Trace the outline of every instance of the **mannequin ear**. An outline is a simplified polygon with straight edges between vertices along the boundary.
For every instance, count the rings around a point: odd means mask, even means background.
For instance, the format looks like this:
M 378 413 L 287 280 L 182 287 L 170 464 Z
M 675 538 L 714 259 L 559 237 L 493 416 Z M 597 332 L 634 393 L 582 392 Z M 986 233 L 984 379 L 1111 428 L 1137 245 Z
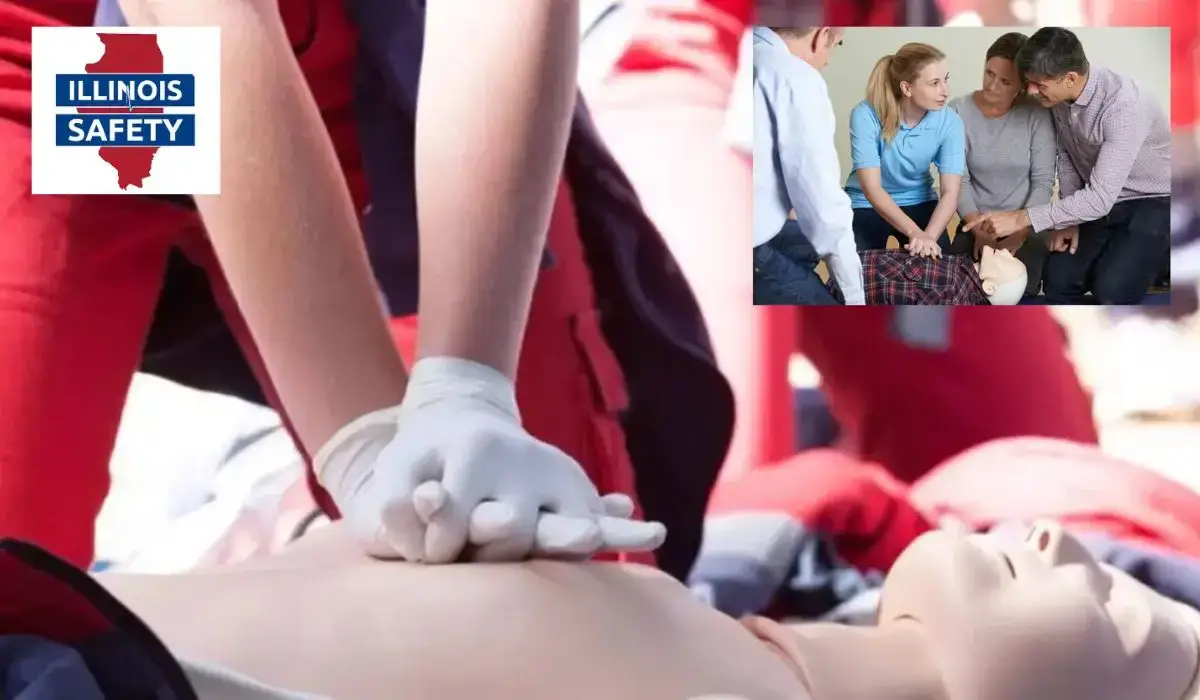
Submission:
M 992 280 L 988 280 L 983 282 L 982 288 L 986 295 L 990 296 L 995 294 L 997 291 L 997 286 Z

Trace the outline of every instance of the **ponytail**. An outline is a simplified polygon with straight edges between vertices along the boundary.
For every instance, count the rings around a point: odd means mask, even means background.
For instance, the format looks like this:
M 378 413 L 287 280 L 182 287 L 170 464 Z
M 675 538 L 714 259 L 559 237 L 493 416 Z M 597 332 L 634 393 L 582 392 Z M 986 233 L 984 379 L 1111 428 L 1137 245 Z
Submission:
M 874 110 L 882 126 L 882 133 L 885 144 L 891 142 L 899 130 L 900 120 L 900 103 L 896 92 L 897 82 L 892 75 L 895 56 L 887 55 L 880 59 L 874 67 L 868 80 L 866 92 L 866 101 Z

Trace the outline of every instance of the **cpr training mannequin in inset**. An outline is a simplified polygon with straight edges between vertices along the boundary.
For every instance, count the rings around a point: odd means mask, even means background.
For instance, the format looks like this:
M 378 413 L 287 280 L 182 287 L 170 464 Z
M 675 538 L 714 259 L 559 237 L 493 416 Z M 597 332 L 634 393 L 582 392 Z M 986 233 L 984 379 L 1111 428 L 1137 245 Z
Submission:
M 1016 305 L 1025 293 L 1028 272 L 1024 263 L 1012 255 L 1010 251 L 986 246 L 981 249 L 981 259 L 976 268 L 983 283 L 983 289 L 992 305 Z
M 616 697 L 674 700 L 710 694 L 731 694 L 750 700 L 1030 700 L 1194 700 L 1199 616 L 1117 572 L 1099 567 L 1076 540 L 1054 523 L 1042 522 L 1021 539 L 937 531 L 922 536 L 900 556 L 885 582 L 879 626 L 863 628 L 821 624 L 785 626 L 757 617 L 739 624 L 701 604 L 678 583 L 638 565 L 554 563 L 423 567 L 358 558 L 338 524 L 312 534 L 284 554 L 209 572 L 170 576 L 98 575 L 100 582 L 147 622 L 176 654 L 215 663 L 275 685 L 336 698 L 389 699 L 397 694 L 446 699 L 609 700 Z M 357 644 L 330 646 L 326 641 L 352 633 Z M 197 607 L 221 613 L 196 618 Z

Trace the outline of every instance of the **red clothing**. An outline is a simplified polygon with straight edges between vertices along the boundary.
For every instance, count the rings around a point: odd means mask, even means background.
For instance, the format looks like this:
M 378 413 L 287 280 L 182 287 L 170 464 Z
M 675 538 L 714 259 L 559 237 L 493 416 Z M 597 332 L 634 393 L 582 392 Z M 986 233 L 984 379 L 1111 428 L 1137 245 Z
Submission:
M 108 464 L 131 375 L 136 371 L 171 245 L 179 245 L 209 275 L 214 295 L 274 406 L 280 407 L 196 215 L 180 208 L 137 196 L 32 196 L 30 190 L 29 41 L 32 26 L 91 23 L 94 1 L 0 0 L 0 164 L 0 227 L 4 241 L 0 256 L 0 404 L 12 408 L 0 429 L 0 530 L 7 536 L 31 541 L 82 567 L 91 562 L 95 519 L 108 489 Z M 526 428 L 580 460 L 602 490 L 634 493 L 633 475 L 618 414 L 626 404 L 623 375 L 603 336 L 569 193 L 563 184 L 549 237 L 556 265 L 540 274 L 519 366 L 518 391 Z M 301 48 L 300 64 L 312 87 L 359 205 L 367 201 L 351 107 L 356 38 L 338 0 L 317 0 L 316 35 L 312 35 L 306 3 L 283 3 L 283 14 L 293 46 Z M 405 321 L 396 324 L 399 349 L 411 359 L 413 345 Z M 316 487 L 313 497 L 332 512 L 327 493 Z
M 941 465 L 910 489 L 911 504 L 932 517 L 949 513 L 980 530 L 1006 520 L 1025 522 L 1038 518 L 1055 519 L 1074 529 L 1102 533 L 1121 539 L 1147 543 L 1200 559 L 1200 495 L 1183 485 L 1144 468 L 1102 453 L 1097 447 L 1037 438 L 1001 440 L 969 450 Z
M 633 27 L 633 38 L 627 50 L 616 62 L 613 73 L 622 74 L 656 71 L 673 68 L 700 71 L 715 79 L 728 82 L 737 63 L 739 43 L 754 10 L 750 0 L 695 0 L 691 3 L 660 6 L 648 5 L 646 9 L 648 17 Z M 708 34 L 706 39 L 680 41 L 671 33 L 689 29 Z
M 1112 536 L 1128 542 L 1142 542 L 1193 557 L 1200 557 L 1200 494 L 1143 468 L 1103 454 L 1097 447 L 1044 438 L 1010 438 L 987 443 L 944 462 L 910 487 L 901 483 L 880 467 L 833 450 L 813 450 L 719 483 L 710 502 L 709 515 L 754 512 L 786 513 L 797 523 L 830 536 L 839 555 L 857 569 L 886 571 L 905 548 L 921 534 L 931 529 L 941 516 L 951 515 L 980 532 L 1005 521 L 1028 522 L 1040 518 L 1058 520 L 1074 530 Z
M 785 513 L 796 523 L 830 537 L 839 555 L 849 564 L 863 571 L 872 570 L 886 571 L 905 548 L 919 535 L 932 528 L 930 521 L 909 502 L 908 486 L 898 481 L 883 468 L 834 449 L 817 449 L 803 452 L 781 462 L 756 468 L 719 482 L 711 498 L 708 511 L 709 516 L 750 512 Z
M 1093 444 L 1098 440 L 1089 400 L 1067 355 L 1065 333 L 1045 307 L 957 307 L 950 309 L 949 344 L 945 350 L 927 350 L 904 343 L 893 330 L 895 309 L 880 307 L 799 307 L 797 350 L 811 361 L 819 372 L 835 417 L 864 459 L 882 464 L 902 481 L 913 482 L 937 464 L 973 446 L 1002 437 L 1029 435 L 1053 437 Z
M 864 26 L 895 26 L 897 19 L 900 15 L 903 0 L 825 0 L 825 17 L 828 25 L 841 27 Z

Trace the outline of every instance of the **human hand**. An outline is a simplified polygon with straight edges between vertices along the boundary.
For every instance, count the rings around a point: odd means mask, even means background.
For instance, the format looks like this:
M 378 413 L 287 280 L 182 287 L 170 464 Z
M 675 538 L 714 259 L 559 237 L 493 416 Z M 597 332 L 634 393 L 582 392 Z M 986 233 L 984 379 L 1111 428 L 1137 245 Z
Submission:
M 1078 247 L 1078 240 L 1079 234 L 1078 227 L 1070 227 L 1053 232 L 1047 244 L 1048 247 L 1051 252 L 1067 252 L 1073 255 L 1076 251 Z
M 521 427 L 511 380 L 491 368 L 458 358 L 424 358 L 414 365 L 402 406 L 373 413 L 342 429 L 319 453 L 315 463 L 319 482 L 330 492 L 357 540 L 371 556 L 429 563 L 448 563 L 462 559 L 481 561 L 514 561 L 532 557 L 586 559 L 601 551 L 651 551 L 660 547 L 667 534 L 663 525 L 632 520 L 632 499 L 618 494 L 602 498 L 577 462 L 558 449 L 534 438 Z
M 962 224 L 959 235 L 969 231 L 973 241 L 973 259 L 978 260 L 984 247 L 989 246 L 994 246 L 995 242 L 991 223 L 983 212 L 972 212 L 962 216 Z
M 1006 250 L 1015 255 L 1024 244 L 1031 234 L 1030 229 L 1022 230 L 1003 238 L 997 239 L 993 245 L 999 250 Z
M 990 236 L 996 241 L 1032 228 L 1027 212 L 1023 210 L 1006 212 L 987 212 L 982 219 L 974 225 L 968 224 L 962 229 L 969 231 L 981 227 L 986 223 L 990 228 Z
M 941 249 L 937 242 L 925 237 L 911 237 L 905 248 L 910 255 L 924 257 L 941 258 Z

